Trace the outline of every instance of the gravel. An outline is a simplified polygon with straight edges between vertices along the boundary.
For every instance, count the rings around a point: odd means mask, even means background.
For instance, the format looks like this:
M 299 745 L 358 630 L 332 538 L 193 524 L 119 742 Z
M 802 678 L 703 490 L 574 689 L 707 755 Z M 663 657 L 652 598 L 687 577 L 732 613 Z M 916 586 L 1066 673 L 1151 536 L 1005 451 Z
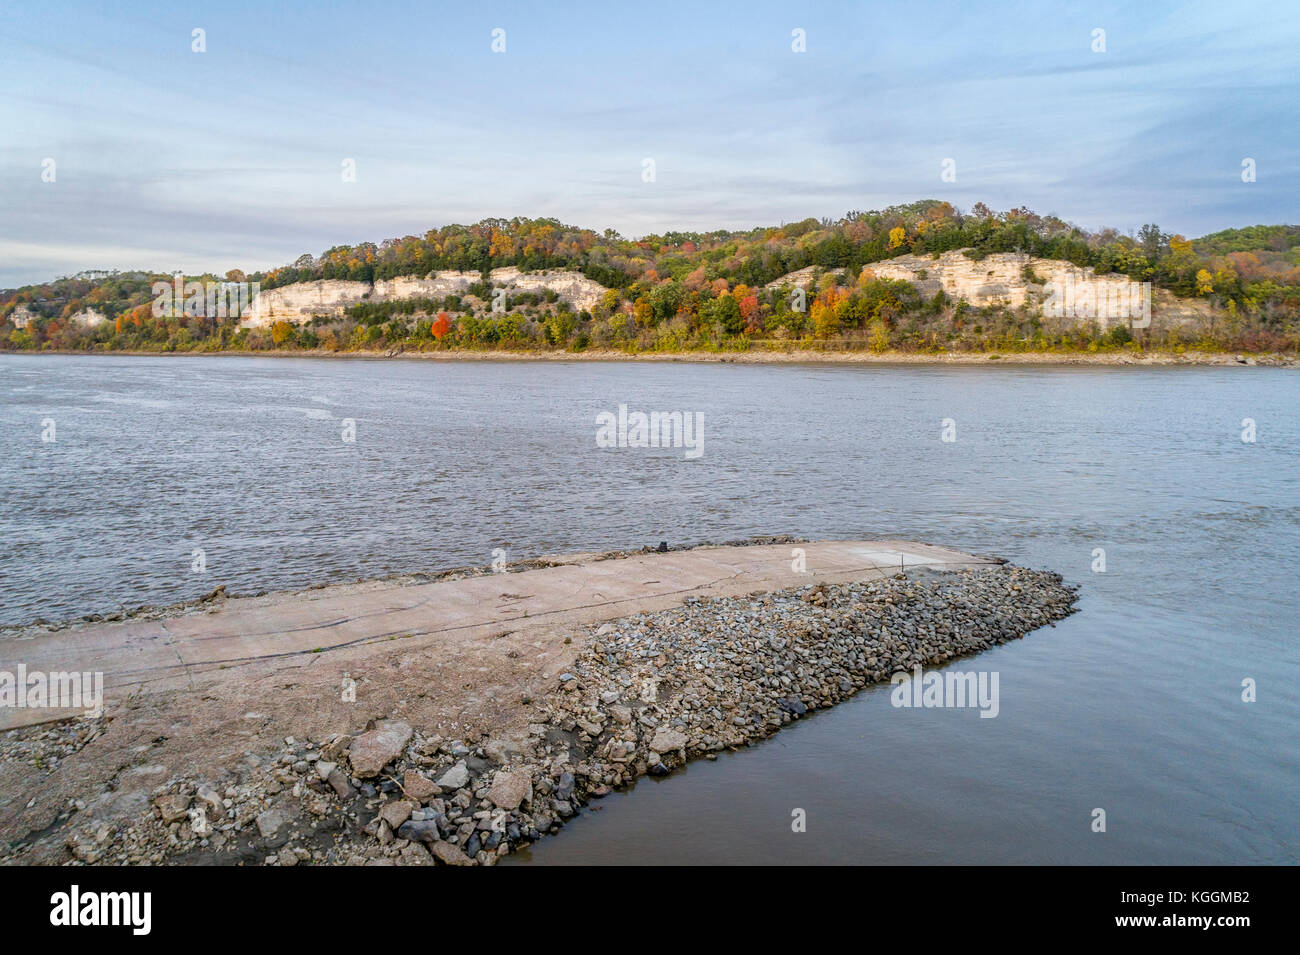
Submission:
M 79 817 L 75 804 L 58 830 L 39 837 L 61 839 L 75 862 L 115 864 L 218 862 L 229 864 L 485 864 L 559 829 L 592 801 L 645 775 L 668 774 L 688 761 L 752 744 L 793 722 L 915 666 L 935 667 L 1023 636 L 1074 612 L 1075 593 L 1058 575 L 1008 566 L 951 573 L 913 571 L 886 579 L 686 602 L 676 609 L 632 615 L 570 634 L 582 651 L 533 708 L 537 716 L 525 739 L 446 739 L 383 720 L 317 741 L 288 738 L 280 752 L 248 754 L 225 782 L 177 778 L 157 787 L 147 808 L 130 822 L 110 826 Z M 0 736 L 0 760 L 21 759 L 39 771 L 91 741 L 102 731 L 102 720 L 75 720 L 53 727 L 15 731 Z M 0 861 L 22 861 L 22 841 L 0 846 Z

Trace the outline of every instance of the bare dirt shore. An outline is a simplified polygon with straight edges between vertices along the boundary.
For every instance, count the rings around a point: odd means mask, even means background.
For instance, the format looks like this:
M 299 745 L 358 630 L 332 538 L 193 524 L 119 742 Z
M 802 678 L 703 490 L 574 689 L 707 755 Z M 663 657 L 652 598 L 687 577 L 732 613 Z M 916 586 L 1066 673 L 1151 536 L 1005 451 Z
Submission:
M 573 555 L 543 559 L 510 573 L 457 572 L 433 579 L 396 579 L 245 598 L 224 598 L 120 620 L 22 628 L 0 634 L 0 671 L 103 670 L 107 689 L 103 714 L 12 728 L 0 737 L 0 860 L 9 863 L 486 864 L 559 828 L 593 799 L 649 775 L 750 743 L 914 665 L 934 665 L 1019 637 L 1073 612 L 1074 593 L 1058 577 L 939 547 L 900 541 L 797 542 L 764 538 L 760 543 L 614 555 Z M 32 711 L 6 710 L 7 720 L 31 722 Z
M 711 352 L 702 351 L 629 353 L 615 350 L 588 349 L 581 352 L 555 351 L 463 350 L 380 352 L 358 351 L 333 352 L 316 350 L 218 351 L 188 352 L 137 351 L 88 352 L 76 351 L 9 352 L 0 354 L 27 355 L 41 354 L 188 357 L 317 358 L 325 359 L 520 362 L 685 362 L 753 364 L 788 364 L 811 363 L 869 365 L 1014 365 L 1069 366 L 1242 366 L 1300 367 L 1300 356 L 1276 353 L 1174 352 L 1163 351 L 1053 352 L 974 352 L 916 353 L 802 349 Z

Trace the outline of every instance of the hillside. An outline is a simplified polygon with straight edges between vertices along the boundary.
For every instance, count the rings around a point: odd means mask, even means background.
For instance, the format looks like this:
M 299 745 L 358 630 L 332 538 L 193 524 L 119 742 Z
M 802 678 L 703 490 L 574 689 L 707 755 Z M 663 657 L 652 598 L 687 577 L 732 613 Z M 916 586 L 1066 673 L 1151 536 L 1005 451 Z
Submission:
M 1087 231 L 1023 208 L 996 214 L 979 204 L 967 215 L 942 202 L 929 200 L 882 210 L 745 231 L 675 232 L 632 240 L 548 220 L 496 219 L 373 243 L 337 247 L 267 272 L 175 277 L 162 273 L 91 273 L 0 293 L 0 348 L 8 350 L 189 350 L 276 349 L 614 348 L 632 351 L 745 348 L 763 344 L 926 351 L 943 350 L 1152 347 L 1295 351 L 1300 337 L 1300 226 L 1253 226 L 1189 240 L 1148 225 L 1135 236 Z M 1093 294 L 1148 295 L 1152 321 L 1088 304 Z M 1086 300 L 1054 305 L 1049 284 L 1083 288 Z M 220 309 L 223 282 L 238 285 L 247 308 Z M 183 295 L 159 297 L 155 284 L 173 282 Z

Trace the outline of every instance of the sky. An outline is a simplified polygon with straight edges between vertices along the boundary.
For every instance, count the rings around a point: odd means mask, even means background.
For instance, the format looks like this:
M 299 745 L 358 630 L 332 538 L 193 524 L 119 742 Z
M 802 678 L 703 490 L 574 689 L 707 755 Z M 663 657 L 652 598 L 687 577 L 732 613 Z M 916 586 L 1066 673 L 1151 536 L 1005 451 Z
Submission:
M 636 236 L 676 229 L 752 228 L 936 197 L 967 210 L 979 200 L 998 210 L 1023 205 L 1086 227 L 1135 230 L 1148 221 L 1190 237 L 1235 226 L 1299 221 L 1300 3 L 855 2 L 527 3 L 181 3 L 14 3 L 0 17 L 0 288 L 96 269 L 215 271 L 268 269 L 333 246 L 407 235 L 491 216 L 553 217 L 578 226 Z M 1256 181 L 1242 182 L 1242 162 L 1254 159 Z M 504 52 L 493 51 L 493 30 L 504 30 Z

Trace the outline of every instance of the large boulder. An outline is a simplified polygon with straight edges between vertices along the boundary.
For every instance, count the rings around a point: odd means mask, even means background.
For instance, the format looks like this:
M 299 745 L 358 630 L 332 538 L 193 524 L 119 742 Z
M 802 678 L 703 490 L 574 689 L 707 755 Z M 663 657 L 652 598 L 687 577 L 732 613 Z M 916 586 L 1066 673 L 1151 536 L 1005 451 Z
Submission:
M 384 805 L 378 814 L 392 829 L 397 830 L 410 818 L 414 809 L 419 807 L 414 801 L 402 799 L 390 802 Z
M 413 734 L 411 727 L 402 721 L 386 721 L 353 740 L 349 750 L 349 759 L 354 775 L 363 778 L 378 776 L 385 765 L 401 755 Z
M 170 794 L 157 797 L 155 803 L 164 824 L 169 824 L 186 819 L 191 800 L 189 796 L 181 794 Z
M 684 750 L 688 743 L 688 739 L 685 734 L 665 727 L 660 727 L 649 745 L 650 752 L 661 754 L 665 754 Z
M 513 772 L 501 771 L 496 774 L 488 794 L 488 799 L 499 808 L 509 811 L 515 810 L 525 801 L 531 799 L 532 792 L 531 777 L 525 772 L 519 771 Z
M 405 773 L 402 783 L 402 788 L 406 796 L 420 803 L 424 803 L 439 793 L 440 789 L 437 785 L 422 775 L 409 770 Z
M 279 808 L 273 808 L 260 813 L 256 818 L 256 825 L 262 838 L 273 839 L 291 822 L 287 813 Z
M 474 864 L 473 860 L 457 847 L 448 842 L 441 841 L 431 844 L 430 850 L 435 858 L 447 865 L 464 866 L 469 866 Z

